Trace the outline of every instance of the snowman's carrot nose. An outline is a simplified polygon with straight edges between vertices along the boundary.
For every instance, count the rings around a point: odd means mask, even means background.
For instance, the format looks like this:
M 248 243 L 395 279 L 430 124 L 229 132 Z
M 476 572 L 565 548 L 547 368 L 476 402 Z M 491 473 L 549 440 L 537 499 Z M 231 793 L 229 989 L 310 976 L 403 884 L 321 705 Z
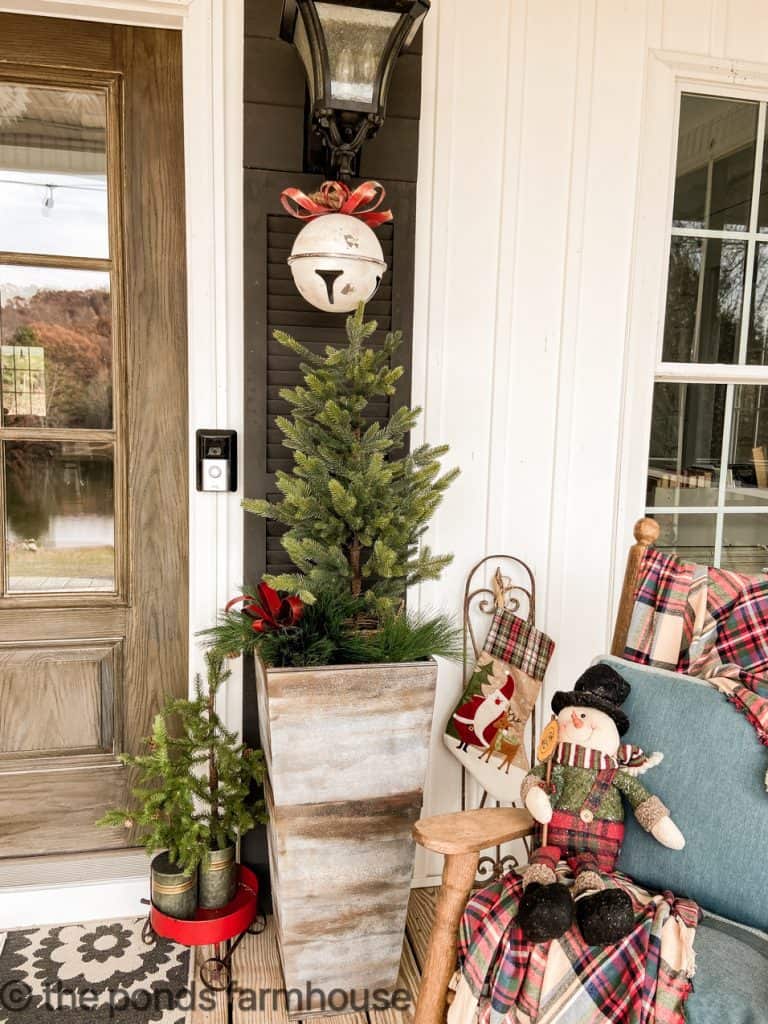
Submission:
M 572 717 L 572 722 L 575 728 L 582 728 L 585 724 L 584 720 L 579 717 L 576 712 L 572 712 L 571 719 Z

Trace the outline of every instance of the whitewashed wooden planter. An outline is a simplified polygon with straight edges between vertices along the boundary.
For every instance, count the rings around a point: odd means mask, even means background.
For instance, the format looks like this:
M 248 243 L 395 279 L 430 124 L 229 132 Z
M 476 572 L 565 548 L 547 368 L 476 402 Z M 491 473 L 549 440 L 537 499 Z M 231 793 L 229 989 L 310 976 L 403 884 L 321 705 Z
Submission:
M 399 968 L 414 855 L 411 827 L 420 814 L 427 763 L 437 672 L 436 662 L 294 669 L 265 669 L 257 656 L 256 667 L 261 740 L 268 772 L 267 796 L 273 901 L 286 988 L 306 992 L 308 985 L 326 994 L 335 989 L 350 993 L 394 988 Z M 318 993 L 306 1009 L 321 1009 L 322 1000 Z

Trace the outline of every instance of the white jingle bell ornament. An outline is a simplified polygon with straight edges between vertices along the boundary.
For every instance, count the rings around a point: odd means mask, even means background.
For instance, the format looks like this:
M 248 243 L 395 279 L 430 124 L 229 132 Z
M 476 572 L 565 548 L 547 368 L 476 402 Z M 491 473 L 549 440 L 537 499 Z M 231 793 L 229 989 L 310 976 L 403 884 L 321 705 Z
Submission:
M 296 238 L 288 261 L 296 287 L 305 300 L 318 309 L 332 313 L 346 313 L 355 310 L 360 302 L 368 302 L 378 289 L 387 267 L 380 244 L 370 225 L 376 226 L 392 219 L 391 211 L 374 212 L 384 199 L 384 189 L 377 182 L 367 182 L 353 191 L 341 182 L 325 182 L 317 193 L 308 196 L 296 189 L 286 189 L 282 195 L 283 205 L 292 216 L 309 221 Z
M 346 214 L 333 213 L 319 217 L 305 226 L 296 238 L 288 261 L 297 289 L 308 303 L 324 311 L 341 313 L 354 310 L 360 302 L 366 302 L 376 293 L 387 266 L 379 241 L 371 228 L 357 218 Z

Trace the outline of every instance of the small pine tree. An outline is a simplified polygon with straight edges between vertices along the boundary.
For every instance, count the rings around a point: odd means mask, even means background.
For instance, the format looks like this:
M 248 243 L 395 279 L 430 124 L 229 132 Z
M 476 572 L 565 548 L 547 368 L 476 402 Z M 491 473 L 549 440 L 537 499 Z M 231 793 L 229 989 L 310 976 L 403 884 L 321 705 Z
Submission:
M 205 823 L 197 818 L 190 779 L 194 757 L 191 743 L 169 737 L 166 712 L 161 712 L 154 718 L 151 736 L 145 742 L 147 752 L 138 756 L 120 755 L 121 761 L 136 771 L 136 785 L 131 789 L 135 807 L 108 811 L 96 824 L 107 827 L 123 827 L 136 830 L 136 840 L 150 852 L 167 850 L 171 862 L 186 872 L 194 870 L 204 856 L 207 840 Z
M 232 673 L 223 667 L 223 656 L 210 649 L 205 655 L 207 666 L 207 686 L 200 675 L 195 676 L 195 699 L 169 701 L 164 712 L 169 717 L 176 715 L 181 723 L 181 737 L 179 741 L 183 756 L 190 756 L 189 784 L 196 806 L 196 821 L 202 825 L 207 850 L 225 849 L 264 818 L 262 802 L 251 800 L 251 781 L 261 782 L 263 778 L 263 753 L 237 742 L 236 734 L 226 728 L 216 710 L 216 699 L 221 688 Z
M 226 848 L 263 818 L 263 802 L 251 798 L 251 782 L 263 779 L 263 753 L 237 743 L 236 734 L 226 729 L 215 709 L 217 694 L 231 673 L 223 668 L 223 658 L 210 650 L 206 655 L 207 669 L 207 688 L 198 674 L 195 680 L 194 699 L 170 699 L 154 720 L 152 736 L 147 740 L 147 753 L 139 756 L 121 755 L 121 761 L 138 772 L 138 784 L 131 790 L 136 807 L 109 811 L 97 824 L 109 827 L 122 826 L 136 829 L 138 842 L 151 852 L 167 849 L 171 862 L 190 872 L 207 857 L 209 851 Z
M 374 348 L 365 344 L 377 329 L 376 321 L 365 322 L 363 304 L 347 321 L 348 344 L 343 347 L 326 346 L 324 355 L 315 354 L 286 333 L 275 331 L 276 341 L 300 356 L 304 384 L 279 393 L 293 407 L 291 416 L 276 419 L 286 447 L 293 449 L 293 472 L 276 474 L 281 501 L 245 500 L 244 509 L 288 527 L 281 541 L 298 572 L 267 577 L 267 581 L 278 590 L 297 593 L 308 603 L 321 593 L 344 593 L 364 598 L 381 613 L 395 608 L 402 600 L 407 586 L 438 577 L 453 556 L 435 555 L 420 541 L 446 490 L 459 473 L 456 468 L 442 475 L 440 461 L 449 448 L 424 444 L 409 453 L 403 452 L 407 435 L 414 427 L 422 410 L 399 407 L 385 423 L 371 422 L 369 407 L 374 400 L 392 397 L 404 367 L 390 363 L 403 338 L 400 332 L 388 333 L 383 345 Z

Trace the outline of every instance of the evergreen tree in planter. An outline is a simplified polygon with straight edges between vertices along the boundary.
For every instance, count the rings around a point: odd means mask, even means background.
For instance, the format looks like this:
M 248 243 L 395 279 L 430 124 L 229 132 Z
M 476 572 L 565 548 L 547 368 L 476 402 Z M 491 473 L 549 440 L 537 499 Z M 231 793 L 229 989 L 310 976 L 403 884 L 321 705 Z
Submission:
M 221 654 L 255 651 L 262 746 L 270 751 L 270 850 L 281 956 L 286 989 L 365 990 L 394 986 L 398 972 L 414 851 L 411 828 L 419 813 L 427 762 L 437 671 L 432 655 L 458 656 L 461 637 L 448 616 L 415 616 L 403 610 L 406 587 L 438 577 L 451 557 L 433 554 L 422 542 L 429 520 L 457 472 L 440 470 L 446 448 L 423 445 L 408 453 L 405 444 L 420 412 L 401 407 L 383 422 L 373 422 L 371 405 L 390 399 L 404 370 L 391 364 L 402 337 L 390 333 L 381 346 L 369 343 L 377 324 L 365 321 L 362 306 L 347 322 L 348 343 L 317 354 L 279 331 L 276 340 L 300 356 L 303 384 L 280 392 L 293 411 L 276 421 L 293 456 L 293 470 L 277 474 L 280 501 L 249 500 L 245 509 L 286 526 L 282 541 L 296 571 L 268 578 L 242 598 L 243 610 L 230 610 L 207 638 Z M 360 920 L 375 919 L 376 949 L 361 939 Z M 312 895 L 322 890 L 320 909 Z
M 391 361 L 402 341 L 401 332 L 389 333 L 380 347 L 366 344 L 378 327 L 375 321 L 365 322 L 363 305 L 347 321 L 347 346 L 326 346 L 324 355 L 316 354 L 285 333 L 276 330 L 275 339 L 302 358 L 303 385 L 280 390 L 281 397 L 292 406 L 292 416 L 276 418 L 287 448 L 293 451 L 293 471 L 276 473 L 281 500 L 246 499 L 243 508 L 287 527 L 281 541 L 297 571 L 265 578 L 258 595 L 246 593 L 241 611 L 227 610 L 218 626 L 205 632 L 206 640 L 222 655 L 258 650 L 263 662 L 276 667 L 414 661 L 436 655 L 458 659 L 461 640 L 451 617 L 410 614 L 403 609 L 406 587 L 437 578 L 453 556 L 435 554 L 421 541 L 431 518 L 459 469 L 441 473 L 441 460 L 448 446 L 421 445 L 409 453 L 404 445 L 422 410 L 399 407 L 384 424 L 371 419 L 370 404 L 390 399 L 404 370 Z M 253 620 L 253 609 L 277 598 L 268 588 L 297 595 L 305 604 L 301 615 L 279 617 L 266 628 Z
M 177 917 L 191 917 L 197 905 L 197 877 L 199 868 L 199 904 L 207 908 L 222 906 L 233 897 L 236 884 L 235 846 L 240 836 L 264 818 L 261 803 L 250 798 L 251 781 L 263 781 L 263 754 L 237 743 L 236 734 L 226 729 L 216 711 L 216 696 L 231 673 L 223 669 L 221 657 L 212 651 L 207 654 L 207 687 L 197 675 L 194 699 L 170 699 L 154 720 L 152 735 L 146 742 L 147 752 L 137 756 L 121 755 L 122 762 L 136 770 L 138 781 L 132 792 L 135 808 L 111 810 L 97 823 L 107 827 L 123 826 L 136 829 L 136 840 L 150 852 L 165 851 L 153 859 L 153 900 L 159 908 Z M 162 900 L 164 878 L 182 874 L 193 881 L 193 887 Z
M 285 333 L 275 332 L 275 339 L 302 358 L 303 385 L 281 390 L 280 396 L 292 406 L 292 417 L 279 417 L 276 422 L 284 437 L 283 444 L 294 452 L 293 473 L 277 472 L 277 487 L 283 496 L 281 501 L 247 500 L 242 504 L 249 511 L 287 526 L 282 543 L 298 572 L 266 579 L 275 589 L 297 594 L 310 603 L 321 593 L 338 593 L 365 598 L 372 609 L 380 613 L 395 610 L 403 599 L 406 586 L 437 578 L 453 556 L 435 556 L 420 540 L 458 469 L 441 474 L 440 460 L 448 451 L 447 446 L 422 445 L 409 453 L 404 450 L 405 439 L 416 424 L 421 410 L 399 407 L 384 424 L 372 422 L 368 408 L 373 401 L 392 397 L 404 368 L 390 363 L 402 340 L 401 332 L 389 333 L 380 348 L 364 344 L 377 331 L 376 321 L 365 322 L 363 304 L 347 321 L 348 346 L 338 348 L 328 345 L 324 355 L 317 355 Z

